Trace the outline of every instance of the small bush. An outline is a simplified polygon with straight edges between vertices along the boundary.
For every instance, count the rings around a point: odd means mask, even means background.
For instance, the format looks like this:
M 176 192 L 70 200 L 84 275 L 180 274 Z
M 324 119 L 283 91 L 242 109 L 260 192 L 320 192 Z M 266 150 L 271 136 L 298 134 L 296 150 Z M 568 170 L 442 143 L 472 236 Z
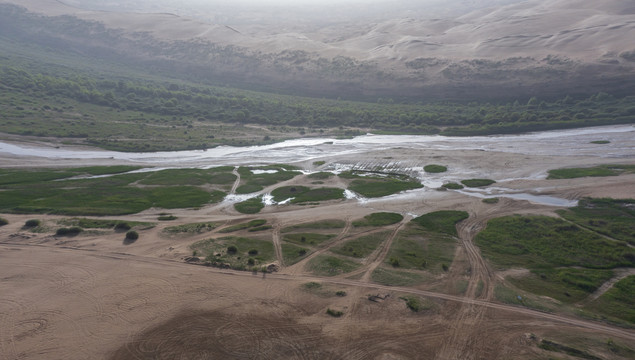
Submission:
M 128 223 L 124 222 L 120 222 L 115 225 L 114 229 L 118 231 L 127 231 L 131 229 L 131 227 Z
M 338 291 L 334 294 L 336 294 L 336 296 L 343 297 L 347 295 L 348 294 L 344 291 Z
M 399 259 L 395 257 L 391 257 L 389 260 L 389 263 L 394 267 L 399 267 L 400 265 Z
M 253 256 L 258 254 L 258 250 L 256 249 L 250 249 L 248 252 L 249 255 Z
M 177 217 L 173 215 L 169 215 L 165 214 L 167 215 L 160 215 L 158 218 L 159 221 L 167 221 L 176 220 L 177 218 Z
M 232 255 L 237 253 L 238 251 L 237 247 L 233 245 L 231 245 L 227 247 L 227 252 L 228 254 L 232 254 Z
M 493 198 L 486 198 L 482 200 L 483 203 L 490 204 L 495 204 L 499 202 L 499 198 L 495 197 Z
M 36 227 L 40 225 L 41 223 L 41 221 L 37 219 L 31 219 L 26 221 L 24 226 L 27 227 Z
M 342 311 L 335 310 L 328 308 L 326 312 L 329 315 L 333 317 L 340 317 L 344 314 L 343 313 Z
M 137 240 L 139 236 L 137 232 L 135 231 L 128 231 L 126 234 L 126 240 L 128 240 L 132 241 Z
M 443 271 L 446 272 L 450 269 L 449 268 L 447 264 L 443 263 L 441 266 Z
M 70 228 L 61 228 L 57 229 L 56 234 L 56 235 L 61 236 L 71 236 L 76 235 L 83 231 L 83 229 L 79 227 L 72 227 Z
M 255 260 L 253 258 L 249 258 L 247 262 L 247 264 L 251 266 L 255 265 Z
M 8 220 L 4 219 L 5 218 L 0 218 L 0 226 L 3 226 L 8 224 L 9 223 Z

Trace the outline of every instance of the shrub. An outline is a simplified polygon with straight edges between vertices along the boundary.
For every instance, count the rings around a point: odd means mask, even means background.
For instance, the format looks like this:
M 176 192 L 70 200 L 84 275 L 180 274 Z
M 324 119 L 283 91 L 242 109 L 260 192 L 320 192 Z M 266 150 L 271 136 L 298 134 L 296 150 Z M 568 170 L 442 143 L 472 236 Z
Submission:
M 343 313 L 342 311 L 335 310 L 328 308 L 326 312 L 329 315 L 335 317 L 340 317 L 344 314 Z
M 158 217 L 159 222 L 160 221 L 169 221 L 177 219 L 177 217 L 173 215 L 165 214 L 163 214 Z
M 120 231 L 127 231 L 131 229 L 131 227 L 128 223 L 124 222 L 120 222 L 115 225 L 114 229 Z
M 227 247 L 227 252 L 228 254 L 232 254 L 232 255 L 237 253 L 238 251 L 237 247 L 233 245 L 231 245 Z
M 348 294 L 344 291 L 340 291 L 342 290 L 338 291 L 334 294 L 336 294 L 336 296 L 343 297 L 347 295 Z
M 394 267 L 398 267 L 400 266 L 399 259 L 395 257 L 391 257 L 389 260 L 389 263 Z
M 128 231 L 126 234 L 126 240 L 130 240 L 132 241 L 137 240 L 139 236 L 137 232 L 135 231 Z
M 61 236 L 71 236 L 76 235 L 83 231 L 83 229 L 79 227 L 72 227 L 70 228 L 61 228 L 57 229 L 56 234 L 56 235 Z
M 247 264 L 251 266 L 255 265 L 255 260 L 253 258 L 249 258 L 247 262 Z
M 35 227 L 40 225 L 41 224 L 40 220 L 36 219 L 31 219 L 26 221 L 24 226 L 27 227 Z
M 252 255 L 256 255 L 258 254 L 258 250 L 256 249 L 250 249 L 248 252 L 248 254 L 254 256 Z
M 5 218 L 0 218 L 0 226 L 3 226 L 8 224 L 9 223 L 8 220 L 4 219 Z

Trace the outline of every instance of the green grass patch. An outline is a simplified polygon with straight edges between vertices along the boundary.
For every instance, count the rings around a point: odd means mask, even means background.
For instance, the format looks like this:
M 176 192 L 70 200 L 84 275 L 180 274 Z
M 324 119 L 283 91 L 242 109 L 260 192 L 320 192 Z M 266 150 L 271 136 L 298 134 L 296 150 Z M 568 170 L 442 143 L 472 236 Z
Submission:
M 357 258 L 364 258 L 371 254 L 390 234 L 390 232 L 380 232 L 350 240 L 335 248 L 331 249 L 332 252 L 341 255 Z
M 309 174 L 307 177 L 311 179 L 318 180 L 324 180 L 334 176 L 334 174 L 330 172 L 317 172 L 315 173 Z
M 433 164 L 429 164 L 431 165 L 426 165 L 423 170 L 429 173 L 442 173 L 447 171 L 447 167 L 445 166 Z
M 118 167 L 93 167 L 88 168 L 69 169 L 62 171 L 31 171 L 27 170 L 15 171 L 0 170 L 0 179 L 5 179 L 4 183 L 0 188 L 0 211 L 18 213 L 45 213 L 75 215 L 121 215 L 135 213 L 154 207 L 170 209 L 175 208 L 198 208 L 216 199 L 208 191 L 194 186 L 165 186 L 140 188 L 132 184 L 148 175 L 147 173 L 123 174 L 91 179 L 67 179 L 71 176 L 85 175 L 89 172 L 101 174 L 111 172 L 125 171 L 134 168 Z
M 336 236 L 333 234 L 306 233 L 288 233 L 283 236 L 283 240 L 287 242 L 294 243 L 299 245 L 316 247 L 329 240 Z
M 280 182 L 289 180 L 300 174 L 296 167 L 288 165 L 268 165 L 270 166 L 254 167 L 241 167 L 237 170 L 241 177 L 241 185 L 235 190 L 239 194 L 244 194 L 251 193 L 263 190 L 265 187 L 273 185 Z
M 140 181 L 141 184 L 148 185 L 200 185 L 209 184 L 228 185 L 233 183 L 236 179 L 236 175 L 231 173 L 231 168 L 227 169 L 223 168 L 213 168 L 208 170 L 196 169 L 168 169 L 149 173 L 147 177 Z
M 635 173 L 635 165 L 622 165 L 613 164 L 609 165 L 601 165 L 593 167 L 581 168 L 569 168 L 549 170 L 547 179 L 567 179 L 585 177 L 593 177 L 616 176 L 623 174 L 631 173 Z
M 386 264 L 390 265 L 395 268 L 426 270 L 435 273 L 439 273 L 444 271 L 443 264 L 451 264 L 453 260 L 457 242 L 455 238 L 447 234 L 421 231 L 421 229 L 415 226 L 408 226 L 397 235 L 386 258 Z
M 385 226 L 395 224 L 403 220 L 403 216 L 401 214 L 388 212 L 379 212 L 377 213 L 373 213 L 366 216 L 361 220 L 355 221 L 353 222 L 353 226 L 357 227 L 372 226 Z
M 167 227 L 162 231 L 168 234 L 197 234 L 211 231 L 218 226 L 216 223 L 210 222 L 199 222 L 197 223 L 191 223 L 174 226 Z
M 483 203 L 488 204 L 496 204 L 501 200 L 497 197 L 492 197 L 494 198 L 486 198 L 482 200 Z
M 259 197 L 252 198 L 245 201 L 234 204 L 235 210 L 241 213 L 248 214 L 254 214 L 260 212 L 264 207 L 262 200 L 262 196 L 257 196 Z
M 325 164 L 327 162 L 323 161 L 314 161 L 313 164 L 315 166 L 321 166 Z
M 471 187 L 481 187 L 488 186 L 495 183 L 495 181 L 490 179 L 469 179 L 465 180 L 461 180 L 461 182 L 464 186 Z
M 509 216 L 490 220 L 485 230 L 478 234 L 475 239 L 476 243 L 481 249 L 484 255 L 501 268 L 521 266 L 532 269 L 565 266 L 578 266 L 588 268 L 608 269 L 618 267 L 630 267 L 635 266 L 635 250 L 628 247 L 626 243 L 605 239 L 595 234 L 568 223 L 561 219 L 543 216 Z
M 411 311 L 416 312 L 432 309 L 434 304 L 430 302 L 417 296 L 411 295 L 401 296 L 400 299 L 405 301 L 406 305 Z
M 453 236 L 457 236 L 456 224 L 461 221 L 468 218 L 469 214 L 465 211 L 447 210 L 443 210 L 425 214 L 412 220 L 412 222 L 422 227 L 428 231 L 448 234 Z
M 249 227 L 248 232 L 257 232 L 269 230 L 273 228 L 273 226 L 269 225 L 262 225 L 264 226 L 259 226 L 250 228 Z
M 635 276 L 631 275 L 619 281 L 610 289 L 597 299 L 586 306 L 585 309 L 590 310 L 603 315 L 609 319 L 614 318 L 622 320 L 627 322 L 631 325 L 635 325 Z
M 345 221 L 341 220 L 321 220 L 323 221 L 312 222 L 299 224 L 286 227 L 281 230 L 282 233 L 295 232 L 300 232 L 310 230 L 325 230 L 342 229 L 346 225 Z
M 407 271 L 403 270 L 389 269 L 380 266 L 374 270 L 371 276 L 372 281 L 380 284 L 392 286 L 411 286 L 421 284 L 429 278 L 424 273 L 420 272 Z
M 462 185 L 457 183 L 451 182 L 452 183 L 447 183 L 442 185 L 442 187 L 447 189 L 456 190 L 462 189 L 465 187 Z
M 609 280 L 613 275 L 613 271 L 609 270 L 584 269 L 574 268 L 561 268 L 553 269 L 545 268 L 547 269 L 533 270 L 530 275 L 517 278 L 506 278 L 509 282 L 518 288 L 535 294 L 547 296 L 565 303 L 574 303 L 582 300 L 595 291 L 605 282 Z
M 628 242 L 632 245 L 635 245 L 635 200 L 631 199 L 607 199 L 609 198 L 597 199 L 586 198 L 579 201 L 578 206 L 571 208 L 557 211 L 560 216 L 581 226 L 612 238 Z
M 612 143 L 608 140 L 595 140 L 597 141 L 592 141 L 589 143 L 594 144 L 607 144 Z
M 312 189 L 302 186 L 286 186 L 274 189 L 271 193 L 273 197 L 274 201 L 280 202 L 290 198 L 293 198 L 290 203 L 298 203 L 322 201 L 338 199 L 342 199 L 345 198 L 343 190 L 338 188 L 316 188 Z
M 266 264 L 275 260 L 274 249 L 273 244 L 269 241 L 254 238 L 236 237 L 231 236 L 200 241 L 190 246 L 192 250 L 205 257 L 206 261 L 212 265 L 217 266 L 228 266 L 233 269 L 244 270 L 251 269 L 253 266 Z M 251 265 L 249 259 L 253 259 Z
M 335 276 L 353 271 L 360 266 L 358 263 L 333 256 L 323 255 L 319 255 L 312 259 L 308 263 L 308 267 L 313 274 L 321 276 Z
M 405 180 L 393 178 L 373 178 L 371 179 L 354 179 L 349 186 L 349 190 L 353 191 L 365 197 L 371 198 L 387 196 L 408 190 L 422 188 L 423 186 L 419 181 L 409 178 Z
M 302 247 L 297 246 L 292 244 L 282 243 L 281 248 L 284 264 L 288 266 L 296 263 L 307 257 L 311 253 L 310 249 Z

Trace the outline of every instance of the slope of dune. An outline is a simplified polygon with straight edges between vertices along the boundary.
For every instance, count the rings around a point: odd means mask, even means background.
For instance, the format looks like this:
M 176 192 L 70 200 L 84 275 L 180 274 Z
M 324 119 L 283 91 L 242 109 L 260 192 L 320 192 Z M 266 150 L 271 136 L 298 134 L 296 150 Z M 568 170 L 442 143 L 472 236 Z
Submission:
M 327 24 L 309 23 L 302 25 L 268 27 L 255 21 L 235 25 L 216 24 L 167 13 L 131 13 L 81 10 L 54 0 L 2 0 L 0 3 L 12 3 L 47 16 L 71 15 L 125 33 L 124 38 L 143 36 L 144 47 L 131 44 L 118 45 L 115 41 L 105 45 L 124 55 L 163 58 L 239 78 L 249 71 L 251 78 L 239 80 L 256 83 L 287 84 L 290 77 L 304 81 L 318 92 L 332 90 L 335 82 L 341 85 L 343 80 L 369 94 L 396 90 L 396 95 L 414 94 L 418 96 L 449 96 L 457 85 L 472 89 L 482 88 L 488 94 L 494 97 L 512 92 L 517 96 L 533 96 L 538 88 L 550 97 L 574 88 L 577 93 L 613 92 L 625 94 L 632 90 L 635 71 L 635 7 L 627 1 L 609 0 L 600 3 L 581 0 L 533 0 L 516 2 L 510 5 L 479 9 L 457 17 L 430 19 L 422 17 L 412 18 L 387 18 L 371 23 L 354 23 L 332 22 Z M 88 47 L 100 42 L 99 33 L 92 38 L 72 33 L 60 37 Z M 219 56 L 208 49 L 229 46 L 232 54 Z M 154 46 L 154 51 L 140 50 L 148 46 Z

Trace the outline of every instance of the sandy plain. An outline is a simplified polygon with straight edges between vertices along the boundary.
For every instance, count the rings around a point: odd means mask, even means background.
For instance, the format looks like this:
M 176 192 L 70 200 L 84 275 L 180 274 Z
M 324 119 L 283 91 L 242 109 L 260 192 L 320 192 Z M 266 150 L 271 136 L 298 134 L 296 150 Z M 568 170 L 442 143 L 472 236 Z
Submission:
M 313 207 L 287 205 L 266 207 L 257 217 L 239 214 L 226 202 L 197 209 L 171 211 L 178 219 L 140 232 L 140 240 L 126 246 L 121 233 L 86 234 L 71 238 L 56 237 L 52 232 L 34 234 L 21 228 L 26 220 L 35 217 L 52 224 L 62 216 L 2 214 L 11 223 L 0 228 L 0 359 L 436 359 L 546 359 L 552 356 L 574 360 L 563 353 L 550 353 L 536 346 L 541 338 L 580 347 L 603 359 L 625 359 L 605 349 L 607 338 L 622 344 L 634 344 L 635 331 L 562 313 L 547 313 L 500 303 L 493 296 L 494 285 L 505 282 L 505 273 L 498 273 L 482 256 L 472 240 L 490 218 L 518 213 L 551 214 L 560 207 L 504 198 L 496 205 L 484 204 L 478 196 L 428 189 L 372 200 L 351 199 L 326 203 Z M 227 224 L 258 217 L 274 225 L 270 235 L 274 244 L 283 226 L 324 219 L 354 220 L 375 211 L 392 211 L 406 215 L 404 222 L 388 227 L 392 232 L 356 273 L 324 278 L 310 274 L 305 261 L 265 274 L 220 269 L 185 263 L 184 259 L 192 254 L 189 244 L 216 236 L 216 232 L 185 236 L 166 236 L 163 227 L 204 220 Z M 635 193 L 635 175 L 564 180 L 545 180 L 546 169 L 616 163 L 635 164 L 630 152 L 621 157 L 606 157 L 583 151 L 578 154 L 537 154 L 476 149 L 454 150 L 425 150 L 396 146 L 374 151 L 321 157 L 329 163 L 346 164 L 374 163 L 381 159 L 412 165 L 434 163 L 445 164 L 459 176 L 486 174 L 508 193 L 517 191 L 572 200 L 588 197 L 632 198 Z M 447 273 L 431 277 L 430 281 L 414 287 L 385 286 L 371 282 L 370 273 L 383 262 L 394 235 L 412 216 L 445 209 L 466 210 L 471 216 L 458 225 L 459 234 L 454 261 Z M 53 159 L 5 154 L 0 162 L 3 167 L 74 166 L 131 162 L 115 159 Z M 399 296 L 417 295 L 434 305 L 428 310 L 412 313 Z M 348 294 L 342 297 L 307 292 L 302 285 L 311 281 L 318 282 L 330 293 L 341 290 Z M 118 218 L 155 222 L 160 209 Z M 322 252 L 345 238 L 352 227 L 347 226 Z M 325 314 L 328 308 L 340 310 L 345 314 L 338 319 Z M 306 184 L 310 180 L 300 175 L 287 184 Z M 312 159 L 295 164 L 314 171 Z M 467 282 L 467 288 L 458 294 L 455 290 L 459 282 Z M 385 298 L 377 303 L 368 299 L 372 294 Z M 336 179 L 328 185 L 339 186 Z

